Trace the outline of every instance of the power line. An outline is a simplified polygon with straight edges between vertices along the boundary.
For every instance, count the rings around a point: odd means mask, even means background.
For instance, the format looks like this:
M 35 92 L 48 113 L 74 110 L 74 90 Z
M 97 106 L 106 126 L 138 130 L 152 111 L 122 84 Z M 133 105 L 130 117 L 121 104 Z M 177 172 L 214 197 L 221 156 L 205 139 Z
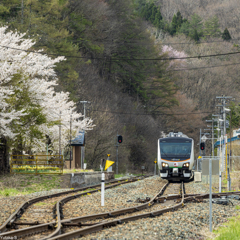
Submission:
M 178 43 L 166 43 L 162 42 L 162 44 L 176 45 L 181 44 L 182 45 L 197 44 L 201 44 L 216 43 L 223 43 L 228 41 L 210 41 L 208 42 L 192 42 Z M 240 39 L 231 39 L 231 41 L 239 41 Z
M 175 42 L 176 43 L 168 42 L 153 42 L 156 44 L 160 44 L 179 45 L 183 45 L 198 44 L 202 44 L 219 43 L 225 43 L 230 41 L 226 41 L 222 40 L 223 41 L 215 41 L 199 42 L 191 41 L 193 42 L 183 42 L 179 43 Z M 103 43 L 124 44 L 135 44 L 139 42 L 126 42 L 128 41 L 117 42 L 109 40 L 107 42 L 106 40 L 102 41 L 92 41 L 92 42 L 89 40 L 74 40 L 71 42 L 75 43 L 82 42 L 99 43 Z M 231 44 L 232 42 L 233 41 L 239 41 L 240 39 L 231 39 Z M 151 43 L 147 44 L 145 43 L 142 45 L 154 45 Z M 134 41 L 141 41 L 143 40 L 131 39 Z
M 172 71 L 182 71 L 195 70 L 202 69 L 211 68 L 222 67 L 235 65 L 239 65 L 240 63 L 234 63 L 232 64 L 219 65 L 209 66 L 204 67 L 192 68 L 187 68 L 183 69 L 185 68 L 177 69 L 172 69 Z
M 174 113 L 170 114 L 164 113 L 157 113 L 155 112 L 147 114 L 149 113 L 136 113 L 126 112 L 128 113 L 120 112 L 105 111 L 101 110 L 92 110 L 90 111 L 103 112 L 116 114 L 131 115 L 147 115 L 152 116 L 153 114 L 156 115 L 160 116 L 163 115 L 167 116 L 184 115 L 200 114 L 212 114 L 212 112 L 198 112 L 182 113 Z
M 185 71 L 192 70 L 205 69 L 209 68 L 224 67 L 236 65 L 239 65 L 240 63 L 231 63 L 233 64 L 217 65 L 203 67 L 189 68 L 179 68 L 171 69 L 171 71 Z M 145 73 L 160 73 L 157 71 L 141 71 L 143 72 L 138 72 L 134 74 Z
M 111 58 L 111 61 L 125 60 L 142 61 L 161 61 L 165 60 L 168 61 L 175 60 L 194 59 L 198 59 L 210 57 L 214 57 L 232 55 L 239 54 L 240 52 L 240 51 L 236 51 L 238 52 L 231 52 L 219 54 L 201 55 L 198 56 L 173 58 L 155 58 L 151 59 L 145 58 L 140 59 L 130 58 Z M 51 56 L 55 56 L 60 57 L 60 55 L 56 54 L 42 52 L 38 52 L 31 50 L 25 50 L 11 47 L 0 45 L 0 47 L 27 52 L 39 54 L 45 54 Z M 73 58 L 88 59 L 92 60 L 96 59 L 101 60 L 106 58 L 101 57 L 97 58 L 87 57 L 73 56 L 69 55 L 65 55 L 64 57 Z

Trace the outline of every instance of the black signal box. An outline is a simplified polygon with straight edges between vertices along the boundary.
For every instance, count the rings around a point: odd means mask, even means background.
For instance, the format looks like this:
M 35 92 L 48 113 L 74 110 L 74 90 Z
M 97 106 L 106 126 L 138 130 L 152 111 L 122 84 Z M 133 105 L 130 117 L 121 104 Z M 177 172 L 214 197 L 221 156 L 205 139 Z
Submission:
M 200 150 L 204 150 L 205 148 L 205 144 L 206 143 L 202 142 L 200 144 Z
M 118 137 L 118 143 L 122 143 L 122 136 L 120 134 Z

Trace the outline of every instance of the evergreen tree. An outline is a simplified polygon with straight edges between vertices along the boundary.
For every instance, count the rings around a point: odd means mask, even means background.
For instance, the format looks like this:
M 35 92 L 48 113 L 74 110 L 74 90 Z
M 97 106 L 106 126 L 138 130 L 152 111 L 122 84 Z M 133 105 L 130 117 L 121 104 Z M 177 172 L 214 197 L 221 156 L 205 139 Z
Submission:
M 183 22 L 183 19 L 181 14 L 179 10 L 177 13 L 177 31 L 180 29 Z
M 142 8 L 141 16 L 147 20 L 151 20 L 150 19 L 152 15 L 153 9 L 154 4 L 152 2 L 151 4 L 147 3 L 143 9 Z
M 181 26 L 181 27 L 178 32 L 185 34 L 187 36 L 189 36 L 189 29 L 190 29 L 189 25 L 190 25 L 188 21 L 185 19 L 183 19 L 187 21 L 183 21 L 182 25 Z
M 156 15 L 158 11 L 157 7 L 152 3 L 151 6 L 151 14 L 150 19 L 151 23 L 154 23 Z
M 195 40 L 197 42 L 200 40 L 199 35 L 197 29 L 194 29 L 194 32 L 192 36 L 191 36 L 193 40 Z
M 145 8 L 146 4 L 146 1 L 144 0 L 136 0 L 136 7 L 135 7 L 138 12 L 141 13 L 142 9 Z
M 205 24 L 204 35 L 208 37 L 219 37 L 221 34 L 221 30 L 220 32 L 219 25 L 220 27 L 218 18 L 216 15 L 206 21 Z
M 227 28 L 226 27 L 222 35 L 223 40 L 224 40 L 228 41 L 232 39 L 230 34 Z
M 199 15 L 195 14 L 194 13 L 191 17 L 191 19 L 189 23 L 189 27 L 188 32 L 189 30 L 189 36 L 194 39 L 202 37 L 203 33 L 203 26 L 202 19 Z M 197 34 L 198 37 L 196 37 L 196 32 Z
M 158 28 L 162 28 L 161 24 L 162 16 L 160 11 L 158 10 L 157 14 L 156 12 L 154 23 L 153 21 L 154 26 L 156 26 Z
M 169 34 L 174 35 L 176 33 L 178 25 L 177 17 L 174 13 L 173 19 L 172 17 L 171 28 L 171 33 Z

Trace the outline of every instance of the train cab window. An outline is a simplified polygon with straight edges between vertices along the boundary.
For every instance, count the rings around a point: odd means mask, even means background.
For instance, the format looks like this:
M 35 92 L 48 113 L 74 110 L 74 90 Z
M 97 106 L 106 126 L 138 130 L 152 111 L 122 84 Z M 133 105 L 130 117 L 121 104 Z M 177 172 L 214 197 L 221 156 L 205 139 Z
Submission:
M 170 139 L 166 140 L 166 139 L 160 141 L 160 151 L 162 156 L 169 157 L 190 157 L 192 144 L 192 141 L 187 139 Z

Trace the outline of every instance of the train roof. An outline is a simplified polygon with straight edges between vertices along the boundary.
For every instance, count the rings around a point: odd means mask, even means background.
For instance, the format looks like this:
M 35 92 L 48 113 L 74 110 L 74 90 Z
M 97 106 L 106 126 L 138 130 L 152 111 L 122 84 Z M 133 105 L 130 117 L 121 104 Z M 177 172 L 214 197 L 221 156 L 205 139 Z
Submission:
M 177 140 L 184 140 L 182 141 L 186 140 L 184 141 L 189 140 L 194 140 L 192 138 L 186 137 L 164 137 L 166 138 L 161 138 L 159 139 L 160 141 L 165 140 L 171 140 L 169 141 L 174 140 L 172 141 Z
M 167 140 L 172 139 L 186 140 L 193 139 L 191 138 L 190 138 L 186 135 L 181 132 L 170 132 L 166 137 L 162 138 L 160 138 L 161 140 L 164 139 L 169 139 Z
M 176 137 L 189 138 L 189 137 L 181 132 L 171 132 L 166 136 L 169 137 Z

